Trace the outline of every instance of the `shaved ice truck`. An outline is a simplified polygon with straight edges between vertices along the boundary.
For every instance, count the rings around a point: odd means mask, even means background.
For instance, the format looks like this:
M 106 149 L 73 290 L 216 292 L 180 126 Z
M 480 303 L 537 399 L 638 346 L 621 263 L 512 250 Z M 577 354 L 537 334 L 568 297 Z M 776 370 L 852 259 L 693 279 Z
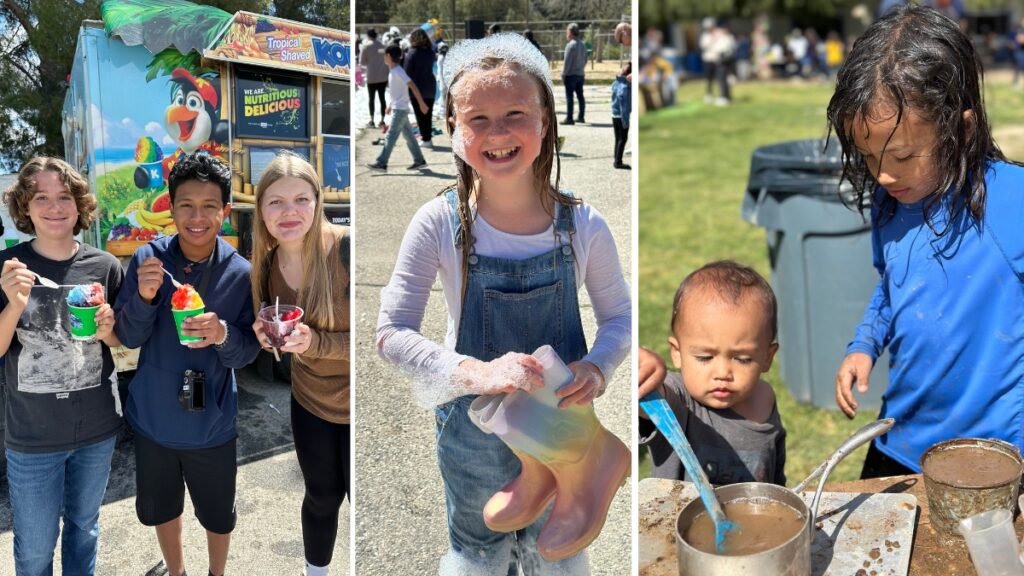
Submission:
M 289 150 L 309 160 L 322 178 L 327 216 L 336 223 L 349 224 L 349 173 L 350 35 L 346 32 L 245 12 L 232 13 L 179 0 L 106 0 L 102 7 L 103 22 L 83 21 L 62 113 L 66 159 L 87 178 L 99 204 L 99 224 L 86 232 L 83 239 L 120 257 L 129 257 L 144 243 L 175 232 L 167 186 L 168 173 L 182 156 L 198 151 L 216 156 L 232 168 L 232 211 L 220 234 L 246 257 L 250 257 L 254 190 L 265 167 L 280 150 Z

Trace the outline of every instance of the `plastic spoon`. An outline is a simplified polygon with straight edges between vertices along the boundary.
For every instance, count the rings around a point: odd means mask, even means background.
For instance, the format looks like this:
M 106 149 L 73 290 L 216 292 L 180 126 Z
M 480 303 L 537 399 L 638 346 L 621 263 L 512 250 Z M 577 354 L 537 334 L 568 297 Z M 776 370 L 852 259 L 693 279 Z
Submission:
M 820 479 L 810 507 L 812 515 L 816 517 L 818 505 L 825 482 L 830 473 L 838 463 L 857 448 L 868 441 L 890 430 L 895 425 L 895 419 L 887 418 L 874 421 L 864 426 L 852 435 L 844 442 L 821 464 L 805 479 L 793 488 L 793 492 L 798 493 L 804 490 L 808 484 L 820 475 Z
M 275 297 L 275 318 L 278 322 L 280 320 L 279 305 L 279 297 Z M 276 361 L 280 362 L 281 360 L 277 347 L 273 347 L 273 353 L 275 357 Z
M 656 428 L 664 435 L 680 458 L 690 478 L 695 484 L 704 505 L 715 526 L 716 548 L 718 552 L 724 552 L 724 541 L 727 532 L 739 530 L 737 526 L 727 518 L 719 502 L 707 477 L 699 463 L 675 416 L 664 397 L 656 390 L 640 400 L 639 404 Z
M 181 288 L 183 285 L 175 279 L 171 273 L 167 270 L 163 268 L 164 273 L 169 277 L 172 283 L 172 285 L 176 288 Z
M 34 272 L 30 271 L 29 272 L 34 275 L 42 286 L 53 289 L 58 289 L 63 286 L 56 283 Z

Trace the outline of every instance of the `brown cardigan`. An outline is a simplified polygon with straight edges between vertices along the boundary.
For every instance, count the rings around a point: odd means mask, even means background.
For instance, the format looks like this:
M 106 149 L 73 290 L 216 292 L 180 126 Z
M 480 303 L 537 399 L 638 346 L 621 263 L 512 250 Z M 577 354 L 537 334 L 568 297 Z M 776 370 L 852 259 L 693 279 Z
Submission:
M 332 282 L 336 331 L 328 332 L 310 324 L 312 339 L 309 349 L 302 355 L 293 355 L 291 366 L 292 393 L 299 404 L 315 416 L 327 421 L 340 424 L 350 424 L 350 380 L 349 343 L 350 317 L 348 290 L 350 276 L 342 262 L 341 249 L 349 244 L 341 239 L 349 232 L 346 227 L 332 226 L 336 239 L 326 257 Z M 280 272 L 276 249 L 270 262 L 268 303 L 279 297 L 282 304 L 296 304 L 297 293 L 288 286 Z

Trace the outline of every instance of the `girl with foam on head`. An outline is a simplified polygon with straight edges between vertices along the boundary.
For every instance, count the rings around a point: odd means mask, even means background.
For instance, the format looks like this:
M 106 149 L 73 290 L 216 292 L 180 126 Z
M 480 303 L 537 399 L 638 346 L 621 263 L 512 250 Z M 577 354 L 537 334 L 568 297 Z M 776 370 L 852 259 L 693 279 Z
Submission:
M 1024 234 L 1020 224 L 1024 218 L 1024 167 L 1007 161 L 993 139 L 982 99 L 982 67 L 970 39 L 949 18 L 930 8 L 907 5 L 876 22 L 858 39 L 838 74 L 836 89 L 828 108 L 829 127 L 836 132 L 842 148 L 844 176 L 855 187 L 857 206 L 870 205 L 874 265 L 882 276 L 836 376 L 836 403 L 851 418 L 858 407 L 852 388 L 867 392 L 871 367 L 887 347 L 890 353 L 890 381 L 879 417 L 896 419 L 894 428 L 871 444 L 861 477 L 868 478 L 920 472 L 919 458 L 932 444 L 955 437 L 999 438 L 1024 448 Z
M 419 210 L 406 231 L 391 280 L 382 291 L 376 343 L 382 356 L 414 375 L 414 390 L 420 402 L 436 408 L 438 457 L 446 493 L 450 547 L 440 566 L 443 574 L 504 574 L 521 569 L 527 574 L 588 573 L 584 552 L 553 562 L 538 554 L 538 537 L 546 517 L 511 532 L 491 531 L 481 514 L 489 498 L 522 473 L 526 462 L 495 436 L 486 434 L 472 424 L 466 412 L 476 396 L 535 389 L 543 385 L 542 366 L 529 352 L 549 343 L 572 370 L 573 380 L 556 391 L 562 408 L 590 404 L 602 392 L 615 367 L 628 355 L 631 337 L 631 304 L 611 232 L 597 210 L 558 188 L 557 121 L 547 60 L 524 38 L 515 34 L 497 34 L 481 40 L 464 41 L 450 48 L 444 71 L 446 121 L 457 168 L 457 182 Z M 432 342 L 419 332 L 432 285 L 439 272 L 448 314 L 448 328 L 444 343 Z M 598 334 L 589 353 L 582 326 L 577 291 L 586 287 L 598 323 Z

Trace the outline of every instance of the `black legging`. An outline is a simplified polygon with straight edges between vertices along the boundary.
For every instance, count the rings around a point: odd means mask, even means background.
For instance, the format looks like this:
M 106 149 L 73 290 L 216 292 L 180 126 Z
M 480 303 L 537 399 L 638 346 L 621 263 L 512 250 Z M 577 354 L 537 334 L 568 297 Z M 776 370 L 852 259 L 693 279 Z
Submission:
M 614 151 L 615 165 L 621 165 L 628 136 L 628 128 L 623 125 L 622 119 L 613 117 L 612 120 L 615 140 Z
M 424 101 L 427 107 L 428 112 L 425 114 L 421 113 L 418 103 L 413 100 L 411 103 L 415 116 L 418 128 L 423 142 L 430 142 L 432 138 L 432 112 L 434 103 L 434 99 L 424 97 Z
M 350 482 L 349 451 L 350 426 L 328 422 L 312 414 L 300 405 L 292 395 L 291 404 L 291 420 L 296 453 L 305 484 L 305 494 L 301 511 L 301 517 L 304 549 L 306 561 L 316 566 L 327 566 L 331 562 L 337 534 L 339 511 L 342 502 L 349 491 Z
M 385 93 L 388 85 L 388 81 L 373 83 L 366 83 L 369 91 L 369 105 L 370 119 L 372 122 L 375 111 L 374 95 L 377 94 L 380 102 L 381 116 L 383 122 L 386 110 Z

